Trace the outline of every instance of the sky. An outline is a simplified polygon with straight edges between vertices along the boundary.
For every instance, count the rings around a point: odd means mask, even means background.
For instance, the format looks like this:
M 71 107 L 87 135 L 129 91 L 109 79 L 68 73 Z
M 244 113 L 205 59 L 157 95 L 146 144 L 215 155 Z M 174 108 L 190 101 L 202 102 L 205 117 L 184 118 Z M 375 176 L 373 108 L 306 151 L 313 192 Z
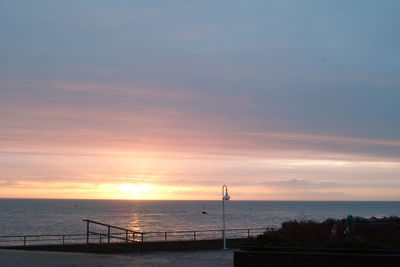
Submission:
M 374 1 L 365 0 L 249 1 L 177 1 L 142 1 L 0 0 L 0 198 L 46 198 L 220 200 L 222 185 L 227 184 L 232 200 L 400 200 L 400 21 L 398 17 L 400 2 L 396 0 Z

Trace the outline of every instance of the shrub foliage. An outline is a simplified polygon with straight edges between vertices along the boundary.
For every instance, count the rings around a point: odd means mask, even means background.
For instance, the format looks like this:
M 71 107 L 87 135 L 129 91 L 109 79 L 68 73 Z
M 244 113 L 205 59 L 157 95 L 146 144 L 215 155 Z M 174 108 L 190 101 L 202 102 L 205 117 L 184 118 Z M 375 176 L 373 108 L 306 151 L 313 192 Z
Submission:
M 373 249 L 400 249 L 400 217 L 388 217 L 378 218 L 372 217 L 368 219 L 359 217 L 354 218 L 354 219 L 354 228 L 351 232 L 347 227 L 345 219 L 338 220 L 330 218 L 322 222 L 316 222 L 311 220 L 305 221 L 301 221 L 293 220 L 282 223 L 282 227 L 278 229 L 268 229 L 262 234 L 257 237 L 257 245 L 268 246 L 298 247 L 346 248 Z

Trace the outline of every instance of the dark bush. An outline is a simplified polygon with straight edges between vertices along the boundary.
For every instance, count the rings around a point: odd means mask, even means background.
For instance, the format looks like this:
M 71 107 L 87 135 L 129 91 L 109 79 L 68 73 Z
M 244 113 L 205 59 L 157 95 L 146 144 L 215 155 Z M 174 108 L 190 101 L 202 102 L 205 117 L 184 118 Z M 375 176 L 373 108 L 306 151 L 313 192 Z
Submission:
M 346 219 L 338 220 L 330 218 L 322 222 L 308 221 L 289 221 L 282 223 L 281 229 L 268 229 L 261 235 L 256 238 L 259 245 L 268 246 L 308 247 L 362 248 L 365 249 L 375 248 L 390 249 L 400 249 L 400 217 L 384 217 L 379 219 L 372 217 L 368 219 L 359 217 L 353 219 L 355 223 L 353 231 L 346 230 Z M 332 230 L 336 227 L 336 231 Z

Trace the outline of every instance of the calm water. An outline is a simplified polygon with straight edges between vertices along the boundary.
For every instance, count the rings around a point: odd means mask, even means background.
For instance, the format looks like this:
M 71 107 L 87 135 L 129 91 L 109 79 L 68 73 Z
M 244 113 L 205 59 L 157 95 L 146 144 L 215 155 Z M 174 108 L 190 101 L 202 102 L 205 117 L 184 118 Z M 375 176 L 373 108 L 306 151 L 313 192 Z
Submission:
M 113 200 L 56 200 L 22 199 L 0 199 L 0 235 L 45 234 L 58 234 L 83 233 L 86 229 L 82 219 L 86 218 L 110 224 L 142 231 L 190 230 L 201 229 L 221 229 L 222 206 L 221 201 L 135 201 Z M 323 220 L 328 217 L 337 218 L 342 218 L 348 215 L 368 217 L 374 216 L 379 217 L 383 216 L 400 215 L 400 202 L 308 202 L 286 201 L 228 201 L 226 205 L 226 218 L 227 228 L 254 228 L 278 225 L 284 221 L 294 219 L 306 219 Z M 209 214 L 201 214 L 203 210 Z

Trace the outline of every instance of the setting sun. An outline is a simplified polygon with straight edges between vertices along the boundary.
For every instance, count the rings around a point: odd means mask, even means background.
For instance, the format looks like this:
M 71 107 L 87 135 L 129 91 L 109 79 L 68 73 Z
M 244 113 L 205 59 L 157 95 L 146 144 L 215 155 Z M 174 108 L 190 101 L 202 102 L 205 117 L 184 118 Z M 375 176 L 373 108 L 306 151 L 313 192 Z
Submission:
M 143 193 L 147 193 L 153 189 L 153 186 L 148 184 L 121 184 L 119 185 L 114 187 L 118 192 L 119 193 L 121 192 L 126 194 L 130 197 L 139 197 L 143 195 Z

